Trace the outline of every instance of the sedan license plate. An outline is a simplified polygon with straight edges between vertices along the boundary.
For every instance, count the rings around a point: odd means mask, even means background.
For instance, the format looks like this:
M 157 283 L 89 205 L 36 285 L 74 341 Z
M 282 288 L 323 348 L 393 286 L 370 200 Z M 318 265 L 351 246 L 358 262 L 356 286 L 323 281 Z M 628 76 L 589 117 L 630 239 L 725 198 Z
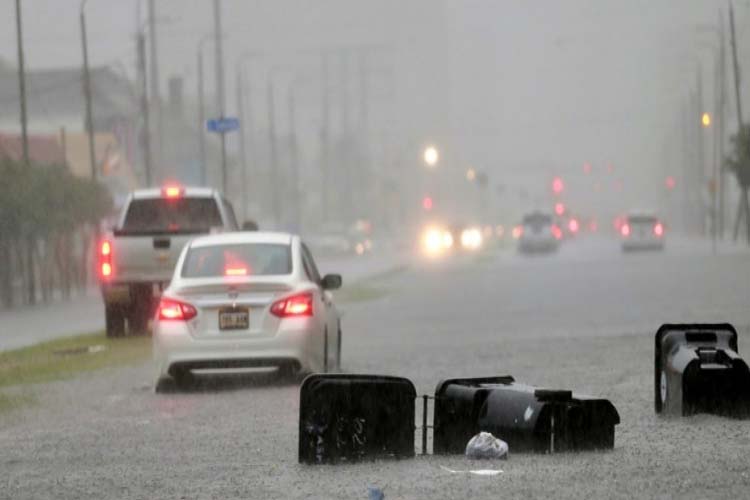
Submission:
M 228 330 L 249 329 L 249 308 L 228 308 L 219 310 L 219 326 L 220 330 Z

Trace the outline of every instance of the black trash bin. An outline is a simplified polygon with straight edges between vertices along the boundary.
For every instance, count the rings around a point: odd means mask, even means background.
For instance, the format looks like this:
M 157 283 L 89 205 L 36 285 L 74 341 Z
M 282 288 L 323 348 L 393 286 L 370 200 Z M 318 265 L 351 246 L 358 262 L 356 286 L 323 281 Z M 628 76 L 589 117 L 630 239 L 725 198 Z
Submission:
M 308 376 L 303 382 L 300 391 L 299 446 L 299 463 L 336 463 L 344 461 L 355 461 L 367 458 L 405 458 L 414 456 L 415 406 L 416 391 L 412 383 L 406 378 L 372 375 L 333 374 L 329 375 L 316 374 Z
M 660 327 L 655 336 L 654 398 L 656 414 L 687 416 L 699 413 L 708 413 L 743 418 L 750 416 L 750 370 L 737 351 L 737 333 L 733 325 L 726 324 L 665 324 Z
M 546 390 L 516 383 L 511 376 L 491 378 L 452 379 L 440 382 L 435 393 L 434 434 L 433 451 L 437 454 L 463 453 L 470 438 L 479 431 L 487 431 L 507 442 L 511 452 L 523 451 L 544 452 L 571 451 L 610 448 L 614 447 L 614 428 L 620 421 L 618 413 L 612 403 L 604 399 L 576 395 L 567 390 Z

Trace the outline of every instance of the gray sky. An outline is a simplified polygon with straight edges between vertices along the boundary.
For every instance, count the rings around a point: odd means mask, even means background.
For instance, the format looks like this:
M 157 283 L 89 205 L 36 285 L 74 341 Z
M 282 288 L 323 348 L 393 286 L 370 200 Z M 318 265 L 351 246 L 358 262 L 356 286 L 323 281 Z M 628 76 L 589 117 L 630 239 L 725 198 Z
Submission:
M 696 61 L 704 62 L 706 102 L 710 102 L 712 63 L 710 45 L 714 35 L 699 33 L 694 26 L 717 23 L 719 0 L 467 0 L 463 1 L 223 0 L 227 69 L 245 49 L 264 52 L 267 60 L 288 59 L 290 53 L 298 64 L 316 69 L 317 57 L 311 49 L 351 44 L 386 46 L 386 54 L 376 57 L 394 75 L 392 102 L 384 104 L 382 95 L 389 96 L 388 82 L 382 79 L 383 89 L 373 88 L 372 112 L 375 129 L 434 137 L 449 136 L 456 161 L 476 164 L 492 172 L 578 169 L 585 160 L 597 166 L 610 162 L 643 178 L 660 164 L 666 128 L 674 126 L 677 108 L 694 79 Z M 81 64 L 76 0 L 24 0 L 26 56 L 30 68 Z M 167 18 L 158 30 L 161 76 L 180 74 L 186 78 L 186 92 L 193 94 L 197 40 L 212 30 L 212 2 L 208 0 L 158 0 L 158 15 Z M 96 64 L 118 64 L 133 73 L 136 0 L 89 0 L 87 10 L 92 61 Z M 0 0 L 0 57 L 16 63 L 13 0 Z M 750 8 L 747 1 L 735 2 L 742 61 L 750 60 Z M 317 115 L 314 90 L 306 98 L 313 101 L 301 119 L 303 124 L 314 125 Z M 228 75 L 228 95 L 233 97 L 233 76 Z M 213 54 L 206 52 L 210 69 Z

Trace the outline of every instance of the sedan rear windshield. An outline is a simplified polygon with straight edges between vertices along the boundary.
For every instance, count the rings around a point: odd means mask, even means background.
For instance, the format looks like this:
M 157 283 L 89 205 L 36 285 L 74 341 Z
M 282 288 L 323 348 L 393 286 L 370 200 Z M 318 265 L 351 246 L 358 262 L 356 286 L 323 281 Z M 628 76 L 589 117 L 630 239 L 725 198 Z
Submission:
M 157 198 L 155 199 L 139 199 L 131 201 L 122 227 L 119 233 L 130 234 L 183 233 L 206 233 L 213 227 L 219 227 L 223 225 L 217 202 L 212 198 L 185 198 L 173 199 Z
M 239 244 L 219 245 L 190 248 L 187 254 L 181 273 L 182 277 L 189 278 L 201 278 L 227 276 L 246 276 L 287 275 L 291 273 L 291 255 L 290 244 L 269 244 L 257 243 L 255 244 Z

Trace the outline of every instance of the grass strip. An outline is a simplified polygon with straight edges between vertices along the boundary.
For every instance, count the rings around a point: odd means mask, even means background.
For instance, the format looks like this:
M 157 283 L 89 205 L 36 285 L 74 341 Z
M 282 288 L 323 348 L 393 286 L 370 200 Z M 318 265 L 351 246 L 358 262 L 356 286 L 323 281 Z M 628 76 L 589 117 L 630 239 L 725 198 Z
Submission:
M 148 359 L 151 354 L 151 339 L 147 336 L 137 336 L 111 339 L 102 332 L 57 339 L 13 350 L 0 352 L 0 388 L 11 386 L 53 381 L 72 377 L 79 373 L 97 370 L 111 366 L 130 364 Z

